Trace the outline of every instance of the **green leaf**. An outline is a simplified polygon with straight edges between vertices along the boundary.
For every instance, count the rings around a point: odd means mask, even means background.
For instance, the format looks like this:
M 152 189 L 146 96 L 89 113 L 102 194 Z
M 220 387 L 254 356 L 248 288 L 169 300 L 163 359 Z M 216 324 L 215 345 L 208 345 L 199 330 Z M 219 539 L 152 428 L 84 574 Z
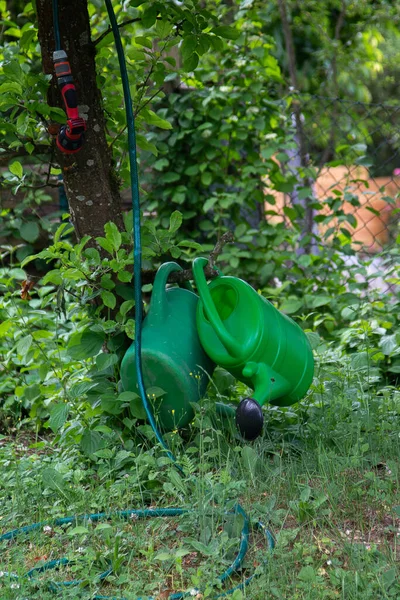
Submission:
M 142 16 L 141 19 L 142 24 L 145 29 L 148 29 L 153 26 L 156 21 L 158 13 L 158 7 L 157 3 L 155 4 L 150 4 L 150 6 L 144 11 Z
M 115 468 L 119 468 L 128 461 L 134 462 L 133 461 L 133 456 L 129 451 L 123 450 L 121 450 L 116 454 L 115 459 Z
M 307 485 L 302 491 L 300 495 L 300 499 L 302 502 L 306 502 L 310 499 L 312 491 L 311 487 Z
M 106 274 L 102 276 L 100 281 L 101 285 L 101 287 L 105 290 L 111 290 L 115 288 L 115 283 L 112 281 L 111 276 L 110 274 Z
M 108 308 L 114 309 L 116 305 L 116 296 L 111 292 L 107 290 L 103 290 L 101 293 L 101 298 L 105 306 L 110 307 Z
M 16 347 L 17 353 L 22 356 L 26 356 L 26 355 L 29 351 L 33 340 L 32 335 L 28 334 L 30 335 L 26 335 L 19 340 Z
M 145 420 L 146 418 L 146 413 L 141 400 L 138 396 L 130 401 L 130 411 L 132 416 L 136 418 L 141 420 Z
M 174 552 L 175 557 L 183 557 L 190 553 L 191 552 L 190 549 L 188 549 L 181 547 L 183 548 L 179 548 Z
M 177 210 L 171 214 L 170 218 L 169 231 L 172 233 L 176 232 L 180 227 L 182 223 L 183 217 L 181 212 Z
M 20 136 L 24 136 L 26 133 L 29 123 L 29 114 L 26 112 L 22 112 L 18 117 L 16 123 L 16 129 Z M 21 179 L 22 175 L 18 177 Z
M 395 334 L 392 335 L 384 336 L 381 339 L 380 346 L 384 355 L 389 355 L 393 352 L 398 349 L 398 345 Z
M 143 109 L 140 113 L 143 118 L 147 124 L 151 125 L 167 130 L 172 129 L 171 123 L 165 119 L 162 118 L 153 111 L 149 109 Z
M 147 151 L 151 152 L 154 156 L 158 156 L 158 151 L 156 146 L 152 143 L 147 140 L 145 136 L 141 134 L 137 134 L 136 138 L 137 144 L 141 149 Z
M 77 399 L 81 400 L 84 395 L 98 384 L 92 381 L 81 381 L 72 385 L 69 391 L 69 396 L 72 400 Z
M 172 29 L 172 24 L 167 20 L 162 20 L 160 19 L 156 21 L 156 33 L 159 38 L 162 39 L 166 38 L 170 33 Z
M 63 222 L 57 229 L 54 235 L 54 243 L 56 244 L 60 239 L 63 234 L 65 236 L 74 231 L 74 227 L 69 224 L 71 223 L 67 222 Z
M 154 556 L 154 560 L 164 561 L 173 559 L 174 557 L 171 553 L 163 552 L 161 552 Z
M 29 222 L 26 222 L 21 225 L 20 230 L 20 234 L 22 238 L 26 241 L 31 243 L 35 242 L 38 238 L 40 234 L 40 230 L 38 224 L 33 221 Z
M 35 38 L 36 37 L 36 33 L 34 29 L 28 29 L 30 30 L 25 30 L 22 35 L 20 42 L 20 47 L 24 49 L 24 50 L 28 50 L 31 43 Z
M 362 352 L 358 352 L 351 355 L 351 364 L 352 368 L 356 371 L 369 369 L 371 361 L 368 352 L 364 351 Z
M 105 232 L 107 240 L 111 242 L 112 246 L 115 251 L 118 251 L 121 245 L 122 240 L 121 235 L 116 225 L 112 222 L 108 222 L 104 227 Z
M 127 271 L 119 271 L 117 277 L 119 281 L 124 282 L 126 283 L 131 281 L 133 276 L 132 273 L 131 273 Z
M 124 316 L 129 312 L 131 311 L 135 304 L 134 300 L 129 300 L 123 302 L 120 308 L 120 313 Z
M 161 388 L 157 386 L 150 386 L 152 387 L 148 387 L 146 391 L 149 398 L 159 398 L 165 395 L 166 391 Z
M 20 162 L 18 161 L 14 161 L 9 167 L 10 172 L 15 175 L 20 179 L 22 178 L 23 174 L 23 168 Z
M 12 37 L 21 38 L 22 33 L 20 29 L 16 27 L 11 27 L 6 30 L 6 35 Z
M 174 172 L 170 171 L 170 172 L 165 173 L 162 178 L 165 183 L 172 183 L 177 181 L 181 178 L 180 177 L 179 173 Z
M 247 445 L 242 448 L 242 460 L 245 471 L 250 473 L 251 477 L 254 478 L 259 460 L 257 452 L 251 446 Z
M 240 36 L 240 32 L 236 29 L 230 26 L 220 26 L 213 29 L 212 28 L 212 33 L 220 37 L 231 40 L 236 40 Z
M 0 85 L 0 96 L 4 94 L 9 93 L 19 95 L 23 94 L 22 93 L 22 87 L 19 83 L 11 81 L 9 81 Z
M 185 37 L 180 48 L 183 59 L 186 60 L 190 58 L 192 56 L 196 49 L 198 44 L 197 36 L 192 34 Z
M 124 409 L 121 404 L 116 401 L 115 395 L 109 394 L 105 394 L 101 396 L 101 407 L 103 411 L 108 413 L 114 415 L 120 414 Z
M 220 52 L 223 51 L 224 47 L 224 43 L 222 39 L 220 37 L 213 35 L 215 36 L 209 36 L 209 40 L 212 47 L 216 52 Z
M 110 524 L 106 523 L 101 523 L 97 525 L 95 531 L 108 530 L 112 529 L 112 526 Z
M 87 455 L 89 456 L 93 454 L 104 447 L 105 444 L 103 438 L 99 432 L 91 430 L 86 430 L 83 434 L 81 439 L 80 446 L 81 450 Z
M 201 542 L 196 540 L 190 540 L 190 545 L 197 551 L 206 556 L 213 556 L 215 552 L 214 553 L 214 549 L 207 546 Z
M 100 253 L 99 253 L 97 249 L 93 248 L 88 248 L 84 250 L 83 255 L 87 258 L 92 261 L 97 265 L 99 265 L 101 261 Z
M 62 281 L 62 278 L 61 271 L 57 269 L 48 272 L 45 276 L 42 281 L 43 285 L 45 285 L 49 283 L 53 283 L 55 285 L 61 285 Z
M 299 299 L 290 299 L 290 298 L 286 300 L 281 304 L 280 309 L 283 312 L 287 314 L 291 314 L 295 313 L 302 308 L 303 304 L 303 300 Z
M 39 253 L 34 255 L 29 255 L 24 258 L 21 263 L 21 267 L 23 267 L 30 262 L 38 258 L 44 258 L 42 259 L 50 258 L 54 258 L 53 254 L 51 252 L 47 251 L 43 251 Z
M 299 257 L 298 262 L 299 265 L 306 268 L 310 266 L 312 261 L 311 257 L 307 254 L 304 254 Z
M 209 49 L 211 44 L 210 38 L 213 37 L 207 34 L 202 34 L 198 36 L 197 41 L 198 39 L 198 44 L 196 50 L 197 52 L 200 56 L 206 53 Z
M 96 365 L 99 371 L 102 371 L 118 363 L 119 358 L 116 354 L 100 353 L 96 358 Z
M 295 208 L 286 206 L 283 209 L 284 214 L 293 222 L 295 222 L 298 217 L 298 212 Z M 278 187 L 283 187 L 283 183 L 282 185 Z
M 28 142 L 24 144 L 25 149 L 26 149 L 29 154 L 32 154 L 35 148 L 33 144 L 30 142 Z
M 80 535 L 84 535 L 89 533 L 89 531 L 86 527 L 82 526 L 78 526 L 67 532 L 69 536 Z
M 73 334 L 67 346 L 67 351 L 69 355 L 72 358 L 76 360 L 80 360 L 96 356 L 100 351 L 104 342 L 105 338 L 104 334 L 88 330 L 84 330 L 86 331 Z
M 153 46 L 152 43 L 152 41 L 148 38 L 144 36 L 138 36 L 136 37 L 135 38 L 135 43 L 142 46 L 149 48 L 151 50 Z
M 25 76 L 18 59 L 16 58 L 8 62 L 3 62 L 3 70 L 8 79 L 14 82 L 15 81 L 23 82 Z
M 396 569 L 397 568 L 393 567 L 391 569 L 383 573 L 382 577 L 382 581 L 385 588 L 385 589 L 389 589 L 396 580 L 397 576 Z
M 183 61 L 183 68 L 188 72 L 194 71 L 197 67 L 199 62 L 199 56 L 197 53 L 193 53 L 191 56 Z
M 313 192 L 311 188 L 309 187 L 305 187 L 298 190 L 298 195 L 299 199 L 313 198 Z
M 298 575 L 298 578 L 303 581 L 309 583 L 314 583 L 316 580 L 316 574 L 314 569 L 310 566 L 304 566 L 300 571 Z
M 208 186 L 211 184 L 212 180 L 212 175 L 210 172 L 206 171 L 202 173 L 201 178 L 201 182 L 204 186 Z
M 96 240 L 100 247 L 107 251 L 109 254 L 113 254 L 114 250 L 113 243 L 109 240 L 103 237 L 97 237 Z
M 67 419 L 69 412 L 70 408 L 69 404 L 65 403 L 60 403 L 62 404 L 57 404 L 53 406 L 50 410 L 50 414 L 49 425 L 53 432 L 55 433 L 63 426 Z
M 13 320 L 11 319 L 4 321 L 0 324 L 0 337 L 2 337 L 6 335 L 8 331 L 12 326 L 13 324 Z
M 306 332 L 306 335 L 308 339 L 313 350 L 317 349 L 320 345 L 321 343 L 321 339 L 318 333 L 312 332 Z
M 62 474 L 53 468 L 46 468 L 42 473 L 42 480 L 45 487 L 62 493 L 65 487 L 65 483 Z
M 130 391 L 124 391 L 119 394 L 117 399 L 119 403 L 120 402 L 124 403 L 132 401 L 131 400 L 139 398 L 139 397 L 138 393 Z
M 161 171 L 166 167 L 169 165 L 169 161 L 165 158 L 162 158 L 158 160 L 153 164 L 153 168 L 154 168 L 159 171 Z
M 191 240 L 183 240 L 178 243 L 179 248 L 180 247 L 192 249 L 199 250 L 197 251 L 202 251 L 203 249 L 202 245 L 197 242 L 195 242 Z
M 91 236 L 83 236 L 79 243 L 74 246 L 74 251 L 76 255 L 79 259 L 81 258 L 82 250 L 83 250 L 85 246 L 91 238 Z
M 315 308 L 329 304 L 331 302 L 332 298 L 328 296 L 318 295 L 313 297 L 310 303 L 310 307 Z
M 218 200 L 218 198 L 214 196 L 213 196 L 209 198 L 208 198 L 204 204 L 203 207 L 203 211 L 206 212 L 210 211 L 217 202 Z

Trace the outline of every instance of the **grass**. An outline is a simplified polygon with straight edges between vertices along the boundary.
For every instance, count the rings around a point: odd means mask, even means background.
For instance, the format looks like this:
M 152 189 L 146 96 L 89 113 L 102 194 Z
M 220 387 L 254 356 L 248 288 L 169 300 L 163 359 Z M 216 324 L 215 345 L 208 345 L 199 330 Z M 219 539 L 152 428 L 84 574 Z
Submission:
M 241 573 L 229 582 L 232 587 L 256 569 L 260 576 L 242 593 L 238 591 L 232 598 L 310 600 L 332 599 L 363 600 L 399 598 L 400 518 L 399 477 L 400 468 L 399 395 L 395 390 L 378 394 L 359 384 L 361 375 L 339 372 L 336 367 L 326 375 L 320 372 L 310 399 L 294 409 L 268 409 L 264 438 L 246 445 L 211 417 L 209 405 L 198 413 L 192 433 L 184 442 L 170 436 L 190 475 L 184 482 L 159 449 L 124 450 L 122 446 L 90 462 L 73 446 L 61 448 L 55 439 L 37 437 L 22 431 L 15 436 L 0 438 L 0 533 L 33 522 L 69 515 L 131 508 L 181 506 L 194 510 L 191 514 L 169 519 L 135 520 L 95 523 L 81 522 L 37 532 L 0 545 L 0 570 L 21 574 L 56 557 L 67 556 L 75 560 L 67 567 L 40 575 L 41 581 L 83 579 L 86 587 L 60 590 L 58 598 L 90 598 L 97 589 L 103 594 L 130 599 L 151 596 L 163 600 L 173 591 L 200 588 L 199 598 L 211 598 L 216 594 L 211 585 L 234 557 L 241 528 L 241 519 L 224 515 L 224 506 L 232 507 L 238 499 L 252 518 L 268 522 L 278 544 L 267 565 L 264 538 L 257 532 L 252 533 L 252 546 Z M 5 574 L 0 579 L 1 600 L 48 600 L 55 594 L 24 580 L 12 581 Z M 104 584 L 96 584 L 96 575 L 112 566 L 113 572 Z

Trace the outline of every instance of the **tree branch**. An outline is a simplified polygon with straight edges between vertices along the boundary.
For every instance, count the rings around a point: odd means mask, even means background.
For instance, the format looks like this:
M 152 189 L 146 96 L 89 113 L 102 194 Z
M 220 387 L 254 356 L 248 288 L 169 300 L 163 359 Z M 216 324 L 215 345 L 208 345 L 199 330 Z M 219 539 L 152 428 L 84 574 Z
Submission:
M 278 6 L 280 14 L 288 59 L 288 67 L 291 84 L 294 89 L 297 90 L 297 79 L 296 60 L 292 30 L 288 18 L 286 0 L 278 0 Z
M 51 146 L 46 144 L 40 144 L 35 146 L 33 151 L 31 153 L 27 151 L 25 147 L 21 146 L 21 147 L 15 150 L 10 150 L 0 145 L 0 166 L 6 166 L 11 159 L 20 157 L 25 156 L 30 156 L 44 154 L 48 154 L 51 150 Z
M 333 54 L 331 62 L 332 73 L 332 77 L 335 99 L 333 107 L 329 140 L 320 160 L 320 166 L 318 174 L 319 175 L 329 158 L 334 152 L 338 115 L 337 104 L 337 100 L 339 97 L 339 89 L 337 73 L 337 63 L 340 35 L 346 14 L 346 4 L 345 0 L 342 0 L 342 8 L 336 23 L 334 37 L 332 47 L 333 45 Z
M 111 26 L 109 26 L 99 37 L 94 40 L 93 41 L 93 45 L 95 46 L 99 44 L 112 30 Z M 133 19 L 128 19 L 118 24 L 118 28 L 121 28 L 125 26 L 133 23 L 138 22 L 142 19 L 140 18 L 131 18 Z
M 205 277 L 208 279 L 214 279 L 220 274 L 215 265 L 218 257 L 221 253 L 225 245 L 234 241 L 234 234 L 230 231 L 226 231 L 221 237 L 216 244 L 214 248 L 210 253 L 208 260 L 208 264 L 204 270 Z M 192 269 L 188 269 L 181 271 L 172 273 L 168 279 L 168 283 L 182 283 L 193 279 L 193 273 Z M 155 270 L 148 271 L 143 271 L 142 276 L 142 280 L 144 284 L 153 283 L 157 271 Z

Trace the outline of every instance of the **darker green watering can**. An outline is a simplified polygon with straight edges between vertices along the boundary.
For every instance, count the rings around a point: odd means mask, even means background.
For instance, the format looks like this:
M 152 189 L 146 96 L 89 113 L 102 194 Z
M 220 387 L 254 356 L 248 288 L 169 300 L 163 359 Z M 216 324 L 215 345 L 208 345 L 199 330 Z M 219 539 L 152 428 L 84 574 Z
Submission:
M 254 389 L 253 397 L 241 401 L 236 413 L 236 421 L 240 431 L 248 439 L 253 439 L 259 435 L 263 424 L 262 404 L 267 403 L 279 406 L 288 406 L 302 399 L 310 387 L 313 378 L 314 368 L 312 349 L 304 332 L 294 321 L 280 312 L 268 301 L 256 292 L 249 284 L 238 278 L 229 276 L 220 276 L 207 284 L 203 269 L 209 262 L 204 258 L 196 258 L 193 265 L 193 273 L 200 299 L 197 308 L 197 329 L 202 346 L 212 361 L 227 370 L 238 379 Z
M 196 327 L 196 312 L 199 298 L 192 290 L 190 284 L 186 284 L 186 289 L 175 287 L 166 288 L 168 277 L 174 271 L 182 270 L 178 264 L 171 262 L 162 265 L 156 274 L 148 313 L 143 322 L 142 337 L 142 360 L 144 380 L 147 391 L 154 387 L 161 388 L 165 393 L 159 398 L 150 398 L 154 414 L 162 430 L 167 431 L 186 426 L 194 416 L 191 403 L 196 402 L 203 397 L 215 366 L 201 346 Z M 137 392 L 137 381 L 135 365 L 135 351 L 133 343 L 124 356 L 121 366 L 121 380 L 125 390 Z

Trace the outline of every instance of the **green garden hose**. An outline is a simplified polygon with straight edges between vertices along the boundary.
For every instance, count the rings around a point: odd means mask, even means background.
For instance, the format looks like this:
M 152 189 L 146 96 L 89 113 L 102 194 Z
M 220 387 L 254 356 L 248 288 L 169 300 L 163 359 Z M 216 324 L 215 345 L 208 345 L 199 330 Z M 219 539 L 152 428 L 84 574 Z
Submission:
M 135 310 L 135 354 L 137 377 L 140 396 L 149 422 L 159 442 L 173 463 L 182 474 L 185 472 L 167 446 L 157 426 L 147 398 L 143 377 L 141 359 L 141 335 L 143 314 L 141 277 L 142 257 L 139 189 L 136 148 L 135 124 L 125 58 L 120 35 L 111 0 L 105 0 L 117 50 L 122 80 L 127 122 L 133 213 Z M 13 540 L 20 535 L 41 529 L 47 524 L 55 527 L 81 521 L 99 522 L 104 520 L 137 518 L 168 517 L 184 515 L 192 511 L 180 508 L 166 508 L 162 509 L 136 509 L 92 514 L 59 518 L 52 521 L 40 522 L 15 529 L 0 536 L 0 542 Z M 238 571 L 242 565 L 249 546 L 250 522 L 249 517 L 238 503 L 228 514 L 239 515 L 244 519 L 237 556 L 229 567 L 217 578 L 221 584 Z M 73 562 L 66 558 L 59 558 L 48 562 L 27 572 L 22 578 L 40 583 L 35 576 L 46 571 L 67 565 Z M 60 38 L 58 18 L 58 0 L 52 0 L 56 46 L 60 50 Z M 53 582 L 48 583 L 50 590 L 58 592 L 63 588 L 80 585 L 83 580 L 73 580 L 59 583 Z M 214 598 L 221 598 L 232 594 L 235 590 L 242 589 L 252 581 L 255 573 L 236 586 L 214 596 Z M 197 594 L 202 590 L 192 589 L 171 594 L 167 600 L 180 600 Z M 254 526 L 263 533 L 271 551 L 275 544 L 272 534 L 260 521 Z M 111 596 L 93 595 L 91 600 L 126 600 Z M 96 577 L 96 582 L 100 583 L 113 571 L 109 568 Z M 13 580 L 20 579 L 17 575 L 10 573 L 3 573 Z M 136 600 L 155 600 L 149 597 Z

